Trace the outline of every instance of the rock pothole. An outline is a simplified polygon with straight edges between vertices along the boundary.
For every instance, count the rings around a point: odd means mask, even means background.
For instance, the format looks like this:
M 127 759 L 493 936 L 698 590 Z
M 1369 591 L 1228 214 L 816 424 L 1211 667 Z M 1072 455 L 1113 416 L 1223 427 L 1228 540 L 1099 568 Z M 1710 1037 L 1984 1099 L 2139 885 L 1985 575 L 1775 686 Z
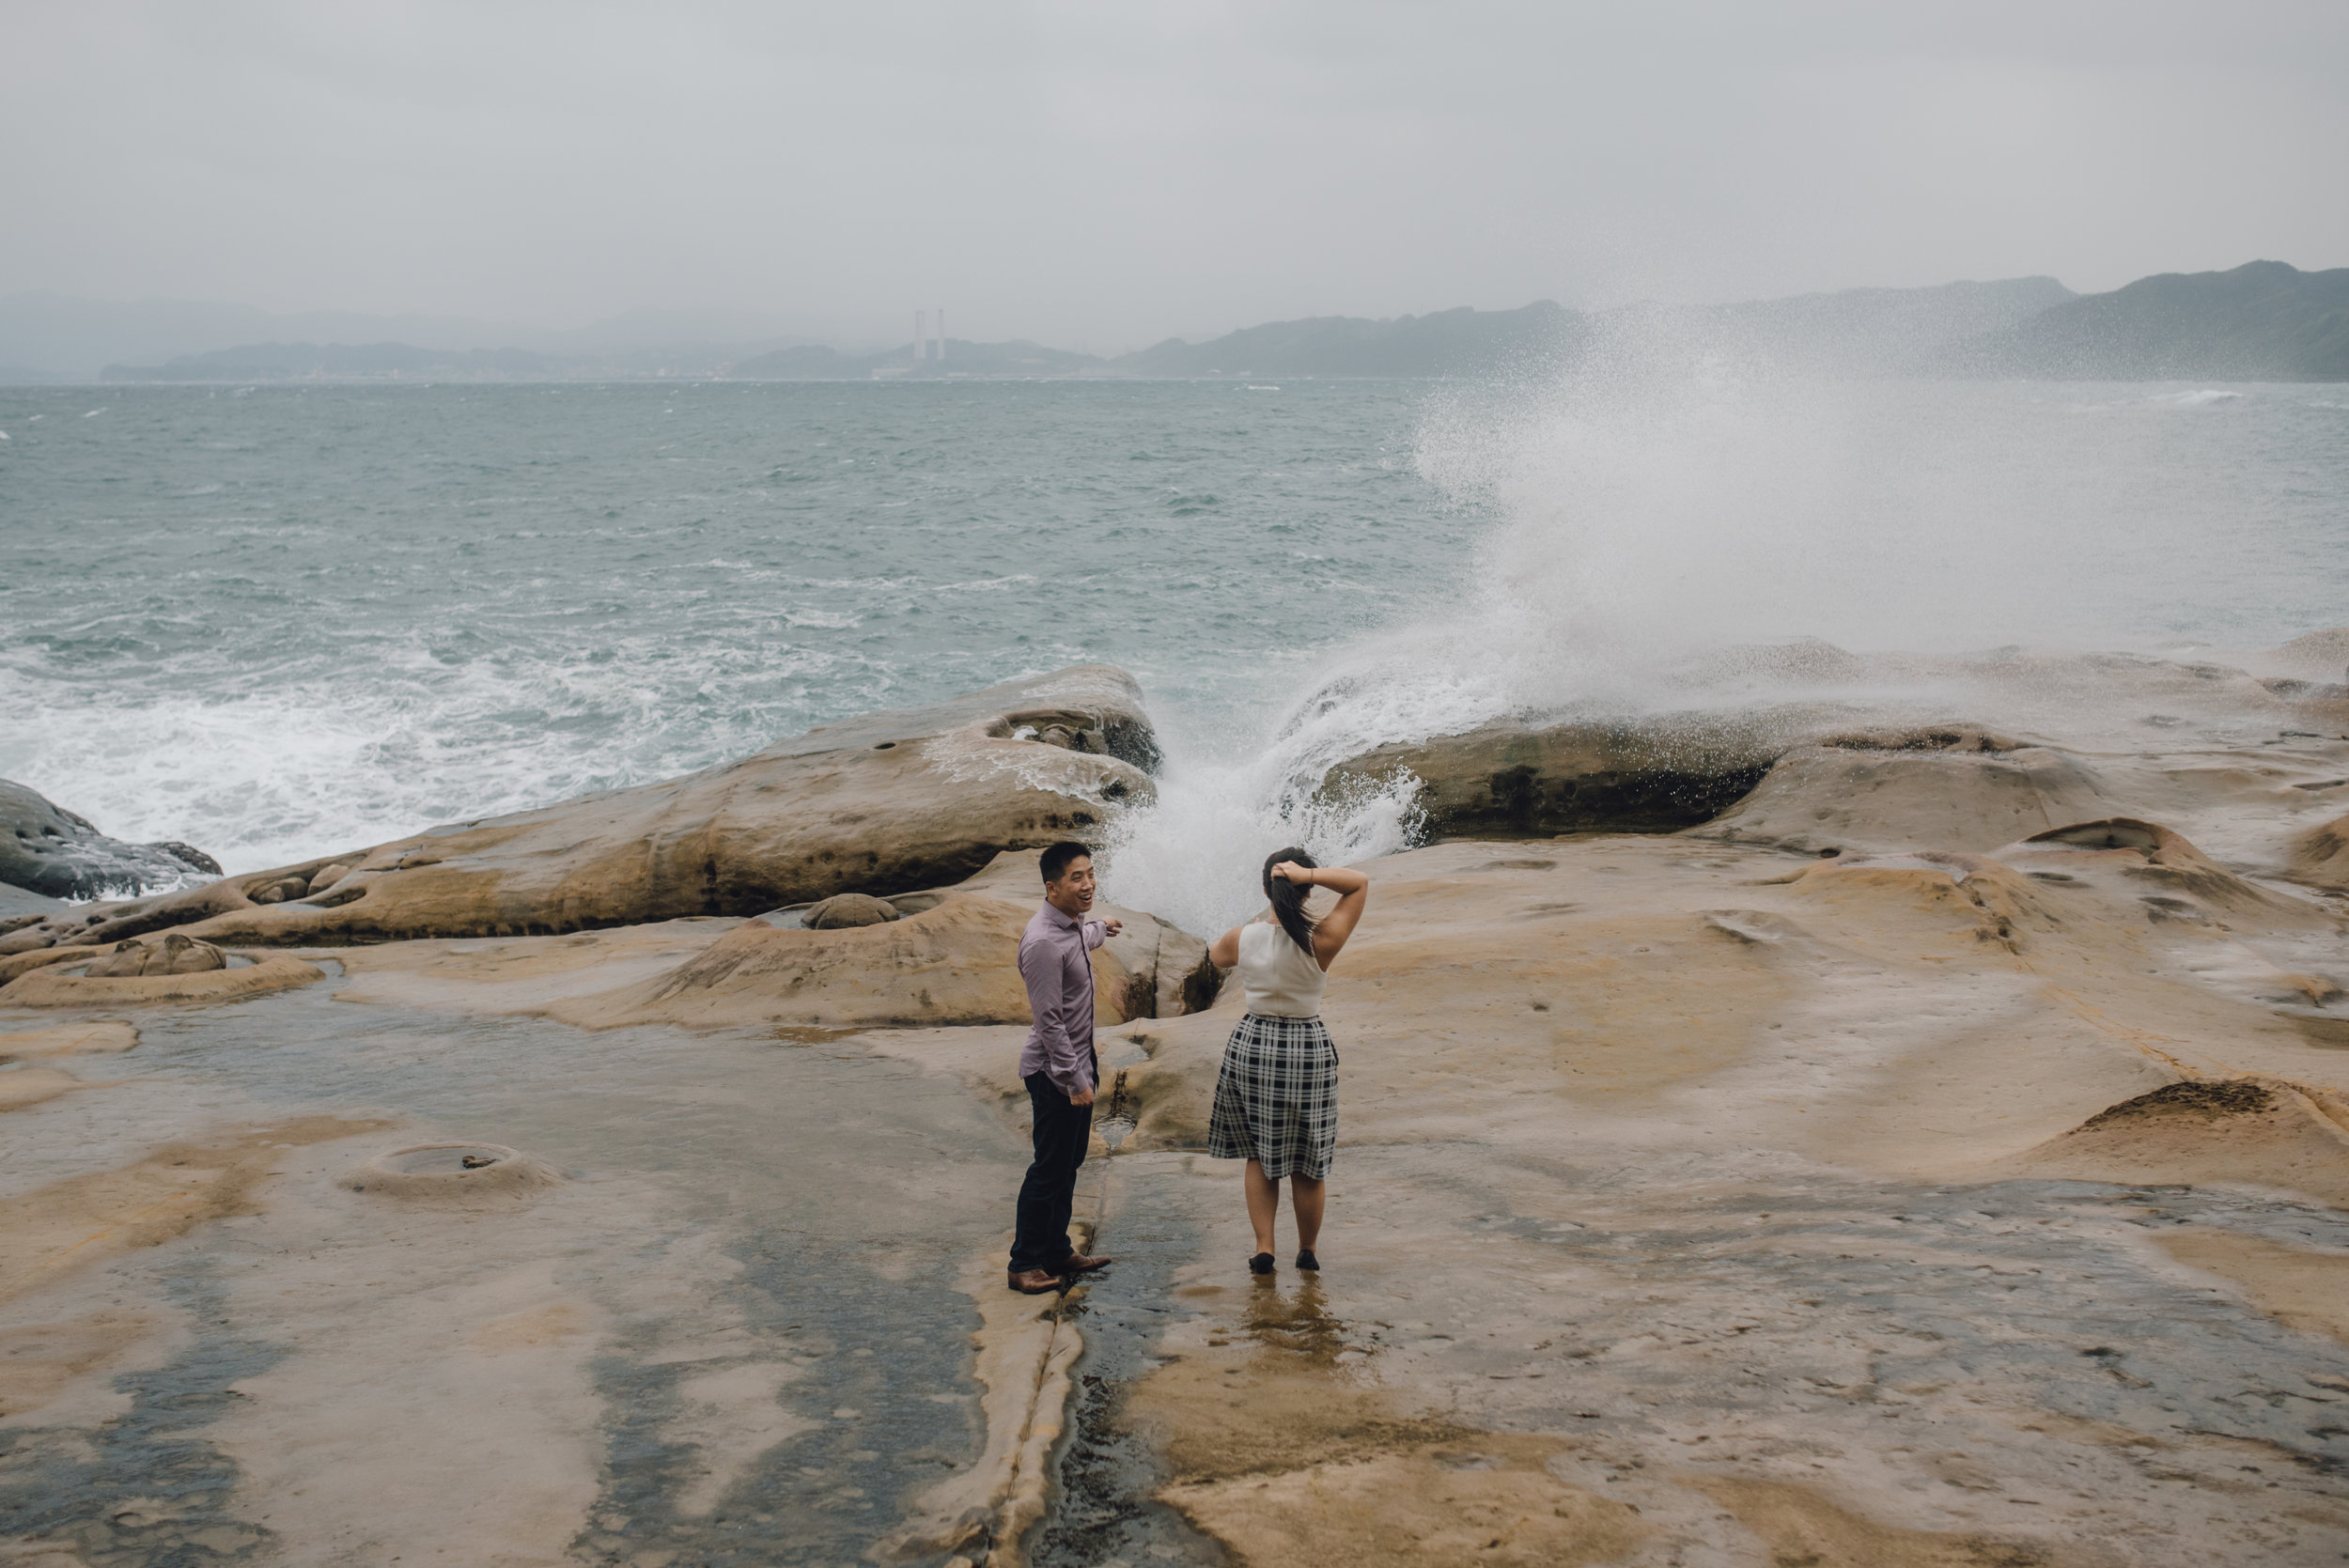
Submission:
M 512 1148 L 489 1143 L 438 1142 L 412 1145 L 380 1154 L 345 1172 L 342 1183 L 352 1190 L 400 1199 L 458 1201 L 524 1196 L 560 1183 L 561 1173 L 546 1162 Z

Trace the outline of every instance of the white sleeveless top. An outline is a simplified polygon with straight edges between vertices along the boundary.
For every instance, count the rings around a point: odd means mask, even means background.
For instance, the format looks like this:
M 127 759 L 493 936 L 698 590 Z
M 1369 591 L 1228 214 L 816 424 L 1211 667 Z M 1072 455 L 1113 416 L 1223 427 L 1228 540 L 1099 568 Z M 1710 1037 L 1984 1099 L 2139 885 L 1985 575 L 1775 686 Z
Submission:
M 1306 1017 L 1318 1017 L 1326 976 L 1315 957 L 1303 951 L 1276 922 L 1254 922 L 1239 928 L 1237 971 L 1243 986 L 1248 1012 L 1261 1016 Z

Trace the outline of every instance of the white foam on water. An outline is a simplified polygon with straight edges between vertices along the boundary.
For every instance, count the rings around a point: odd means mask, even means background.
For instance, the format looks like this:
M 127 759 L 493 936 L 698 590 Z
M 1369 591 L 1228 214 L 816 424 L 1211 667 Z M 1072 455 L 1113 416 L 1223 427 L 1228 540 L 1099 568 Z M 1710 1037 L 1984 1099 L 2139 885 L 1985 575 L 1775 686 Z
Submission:
M 1157 805 L 1124 814 L 1112 821 L 1101 858 L 1104 892 L 1112 902 L 1147 910 L 1200 936 L 1210 937 L 1250 917 L 1264 902 L 1260 885 L 1262 862 L 1275 848 L 1301 846 L 1322 864 L 1343 864 L 1397 852 L 1416 842 L 1421 825 L 1416 781 L 1404 772 L 1328 798 L 1315 792 L 1318 778 L 1289 765 L 1289 757 L 1277 749 L 1251 761 L 1221 763 L 1184 757 L 1172 758 L 1159 781 Z
M 183 839 L 242 872 L 726 761 L 831 718 L 998 683 L 1011 672 L 1108 658 L 1147 683 L 1169 755 L 1156 809 L 1128 815 L 1103 862 L 1112 896 L 1207 931 L 1252 910 L 1263 855 L 1289 842 L 1339 861 L 1401 848 L 1414 827 L 1408 779 L 1337 800 L 1321 787 L 1337 761 L 1500 720 L 1750 706 L 1799 696 L 1834 657 L 1752 661 L 1736 647 L 1820 638 L 1861 654 L 1875 687 L 1842 674 L 1838 692 L 1906 691 L 1946 706 L 1966 698 L 1866 655 L 1889 648 L 2261 646 L 2349 617 L 2336 414 L 2297 388 L 2219 400 L 2236 411 L 2203 418 L 2171 388 L 1824 382 L 1776 373 L 1651 323 L 1562 380 L 1438 390 L 1421 413 L 1408 464 L 1455 508 L 1430 507 L 1422 489 L 1359 489 L 1391 456 L 1296 475 L 1244 431 L 1135 480 L 1032 457 L 971 517 L 1042 505 L 1079 521 L 1104 506 L 1113 520 L 1071 592 L 1131 614 L 1109 629 L 1064 630 L 1040 611 L 1050 537 L 1009 550 L 961 544 L 964 512 L 910 530 L 824 525 L 821 550 L 774 551 L 755 509 L 618 514 L 593 491 L 497 468 L 388 510 L 380 532 L 335 489 L 325 504 L 277 493 L 276 458 L 241 457 L 172 482 L 236 476 L 234 500 L 117 520 L 69 488 L 47 503 L 73 525 L 53 561 L 76 607 L 0 649 L 0 771 L 127 839 Z M 1116 573 L 1168 536 L 1163 496 L 1279 496 L 1223 533 L 1185 522 L 1182 548 Z M 457 504 L 506 506 L 536 505 L 459 555 L 431 520 Z M 238 450 L 286 439 L 275 425 L 194 427 L 189 440 Z M 1292 572 L 1321 613 L 1287 640 L 1277 615 Z M 1440 523 L 1490 517 L 1464 574 Z M 28 413 L 11 465 L 66 438 Z M 763 456 L 741 463 L 743 495 L 765 493 Z
M 68 688 L 0 664 L 0 704 L 19 719 L 0 739 L 0 775 L 20 781 L 124 840 L 175 839 L 199 846 L 235 874 L 402 837 L 430 824 L 480 819 L 588 792 L 669 778 L 755 751 L 794 728 L 794 686 L 865 691 L 873 707 L 889 705 L 884 669 L 803 648 L 686 649 L 632 638 L 607 651 L 442 661 L 421 644 L 382 655 L 365 670 L 335 666 L 289 675 L 263 669 L 210 683 L 199 677 Z

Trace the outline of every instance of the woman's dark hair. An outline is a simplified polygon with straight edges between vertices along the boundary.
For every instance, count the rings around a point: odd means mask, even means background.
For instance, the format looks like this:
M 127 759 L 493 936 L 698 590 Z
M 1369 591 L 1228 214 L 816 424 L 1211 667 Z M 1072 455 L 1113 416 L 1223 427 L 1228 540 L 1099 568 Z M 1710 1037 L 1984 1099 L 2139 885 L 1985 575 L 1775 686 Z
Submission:
M 1311 886 L 1271 877 L 1272 867 L 1287 861 L 1308 869 L 1316 868 L 1318 863 L 1303 848 L 1292 846 L 1274 851 L 1265 862 L 1262 876 L 1263 887 L 1282 929 L 1310 956 L 1315 956 L 1314 937 L 1315 923 L 1305 914 L 1305 901 Z

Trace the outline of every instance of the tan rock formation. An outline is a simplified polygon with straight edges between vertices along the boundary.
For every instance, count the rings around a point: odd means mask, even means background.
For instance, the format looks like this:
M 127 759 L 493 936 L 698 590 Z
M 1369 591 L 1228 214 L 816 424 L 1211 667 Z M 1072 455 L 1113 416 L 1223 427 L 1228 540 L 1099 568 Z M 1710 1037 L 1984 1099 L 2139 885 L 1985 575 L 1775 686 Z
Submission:
M 41 1103 L 61 1094 L 90 1086 L 68 1073 L 50 1067 L 26 1066 L 0 1072 L 0 1111 L 12 1110 Z
M 126 908 L 81 935 L 83 943 L 116 940 L 170 927 L 235 946 L 338 944 L 443 936 L 541 934 L 693 916 L 745 915 L 848 891 L 883 893 L 944 884 L 981 869 L 998 851 L 1096 834 L 1114 810 L 1150 800 L 1157 748 L 1134 682 L 1121 671 L 1091 664 L 915 709 L 884 712 L 817 728 L 747 758 L 678 780 L 583 798 L 534 811 L 443 827 L 373 848 L 245 876 Z M 1033 736 L 1053 725 L 1100 736 L 1101 753 L 1040 743 Z M 353 867 L 312 898 L 303 894 L 323 874 L 343 863 Z
M 202 1221 L 250 1211 L 254 1191 L 287 1148 L 347 1138 L 382 1126 L 381 1122 L 320 1115 L 231 1131 L 200 1140 L 162 1144 L 130 1165 L 61 1179 L 31 1189 L 0 1207 L 0 1301 L 6 1301 L 71 1272 L 177 1237 Z
M 1532 728 L 1517 724 L 1492 725 L 1421 742 L 1377 747 L 1332 769 L 1325 795 L 1382 782 L 1406 769 L 1423 784 L 1419 800 L 1432 831 L 1450 836 L 1523 837 L 1579 831 L 1652 831 L 1684 828 L 1708 820 L 1753 788 L 1794 737 L 1792 714 L 1769 713 L 1747 716 L 1668 715 L 1630 723 L 1579 722 Z
M 1750 793 L 1697 831 L 1699 835 L 1804 851 L 1922 847 L 1957 851 L 1986 851 L 2047 830 L 2113 813 L 2121 804 L 2089 764 L 2066 752 L 2027 744 L 1965 725 L 1839 735 L 1785 752 Z
M 2118 1182 L 2243 1184 L 2293 1190 L 2349 1209 L 2349 1098 L 2270 1079 L 2185 1079 L 2110 1107 L 2061 1136 L 2015 1157 L 2015 1170 L 2031 1174 Z
M 39 1060 L 63 1056 L 118 1053 L 133 1048 L 139 1042 L 139 1032 L 132 1025 L 118 1021 L 103 1021 L 0 1033 L 0 1060 Z
M 2290 1327 L 2349 1343 L 2349 1254 L 2305 1250 L 2216 1229 L 2186 1227 L 2160 1236 L 2162 1250 L 2180 1264 L 2218 1275 L 2243 1287 L 2257 1307 Z
M 2331 892 L 2349 893 L 2349 816 L 2342 816 L 2317 828 L 2295 839 L 2289 849 L 2289 874 L 2297 881 Z
M 675 970 L 625 989 L 563 1001 L 551 1010 L 555 1017 L 594 1028 L 660 1021 L 701 1027 L 761 1024 L 832 1029 L 1024 1023 L 1031 1017 L 1016 956 L 1020 937 L 1042 897 L 1034 850 L 1005 854 L 980 876 L 952 889 L 901 896 L 890 903 L 899 918 L 855 926 L 815 928 L 746 921 Z M 1099 905 L 1096 914 L 1117 916 L 1126 928 L 1094 953 L 1098 1021 L 1105 1024 L 1181 1013 L 1212 996 L 1213 974 L 1201 941 L 1143 913 Z
M 111 954 L 86 966 L 82 973 L 90 978 L 121 978 L 154 975 L 191 974 L 229 968 L 226 958 L 219 948 L 173 931 L 151 942 L 129 940 L 118 943 Z
M 2111 872 L 2123 878 L 2155 921 L 2232 921 L 2261 928 L 2334 928 L 2334 917 L 2302 900 L 2272 893 L 2217 864 L 2180 833 L 2160 825 L 2131 817 L 2112 817 L 2069 825 L 2038 833 L 2000 854 L 2046 880 Z
M 39 969 L 55 965 L 74 963 L 105 954 L 109 949 L 69 941 L 63 941 L 45 949 L 22 953 L 0 959 L 0 988 L 21 976 Z
M 324 978 L 322 970 L 284 954 L 263 954 L 250 964 L 184 972 L 171 969 L 168 962 L 151 970 L 148 966 L 161 956 L 160 943 L 152 955 L 135 951 L 107 956 L 138 961 L 138 972 L 115 975 L 78 974 L 69 961 L 24 972 L 0 987 L 0 1007 L 91 1007 L 204 1003 L 229 1001 L 310 984 Z
M 1326 1014 L 1345 1059 L 1342 1122 L 1346 1141 L 1554 1135 L 1561 1116 L 1595 1130 L 1618 1119 L 1735 1117 L 1739 1136 L 1883 1170 L 1917 1173 L 1981 1170 L 2057 1139 L 2099 1111 L 2180 1078 L 2271 1074 L 2341 1093 L 2349 1077 L 2307 1032 L 2334 1028 L 2289 967 L 2310 939 L 2337 940 L 2338 920 L 2214 867 L 2178 835 L 2140 824 L 2153 847 L 2093 848 L 2059 840 L 2009 846 L 1997 857 L 1944 853 L 1843 857 L 1789 867 L 1785 857 L 1689 838 L 1564 840 L 1544 846 L 1444 845 L 1376 862 L 1373 909 L 1332 978 Z M 1128 1074 L 1143 1147 L 1198 1147 L 1234 1000 L 1200 1016 L 1143 1027 L 1151 1060 Z M 1812 1099 L 1754 1099 L 1737 1087 L 1780 1048 L 1830 1053 L 1839 1064 Z
M 889 902 L 863 893 L 842 893 L 812 905 L 805 911 L 801 923 L 804 928 L 814 930 L 852 928 L 882 924 L 902 918 L 899 910 Z
M 1087 1168 L 1080 1238 L 1126 1260 L 1062 1302 L 1002 1290 L 1001 1203 L 944 1251 L 910 1247 L 887 1223 L 948 1190 L 1016 1182 L 1020 1137 L 957 1112 L 860 1174 L 852 1287 L 890 1305 L 964 1268 L 975 1310 L 909 1326 L 908 1346 L 975 1322 L 976 1390 L 940 1387 L 942 1429 L 986 1438 L 863 1515 L 876 1547 L 1017 1564 L 1069 1427 L 1079 1454 L 1124 1426 L 1160 1462 L 1165 1501 L 1240 1562 L 1799 1562 L 1829 1567 L 2332 1561 L 2349 1544 L 2326 1410 L 2349 1385 L 2330 1342 L 2282 1339 L 2248 1311 L 2333 1335 L 2348 1253 L 2321 1214 L 2184 1191 L 2184 1184 L 2262 1186 L 2340 1205 L 2349 1062 L 2341 922 L 2326 904 L 2258 883 L 2312 772 L 2239 758 L 2223 837 L 2156 809 L 2215 790 L 2134 793 L 2155 770 L 2100 759 L 2092 800 L 2042 787 L 2034 821 L 2003 767 L 2084 769 L 2081 753 L 1974 742 L 1804 747 L 1877 768 L 1835 857 L 1692 834 L 1440 844 L 1376 863 L 1372 912 L 1332 978 L 1327 1015 L 1345 1059 L 1326 1275 L 1248 1276 L 1237 1167 L 1200 1157 L 1209 1091 L 1237 997 L 1189 1017 L 1200 944 L 1138 914 L 1097 959 L 1112 1112 L 1140 1113 L 1141 1130 Z M 609 1501 L 613 1358 L 646 1369 L 666 1496 L 731 1510 L 758 1455 L 831 1487 L 873 1405 L 838 1389 L 887 1386 L 894 1328 L 846 1374 L 848 1333 L 661 1313 L 729 1297 L 739 1248 L 773 1219 L 704 1196 L 743 1177 L 745 1150 L 608 1129 L 639 1104 L 708 1130 L 721 1109 L 749 1124 L 817 1079 L 761 1076 L 786 1053 L 742 1038 L 598 1037 L 407 1019 L 387 1033 L 456 1073 L 515 1073 L 496 1097 L 428 1093 L 460 1119 L 305 1157 L 302 1127 L 167 1132 L 154 1094 L 69 1177 L 19 1195 L 0 1234 L 0 1289 L 54 1290 L 0 1334 L 0 1412 L 71 1386 L 92 1426 L 121 1407 L 106 1359 L 148 1327 L 127 1319 L 176 1261 L 55 1283 L 87 1261 L 257 1207 L 260 1223 L 188 1252 L 237 1263 L 222 1330 L 296 1349 L 209 1433 L 240 1464 L 239 1499 L 304 1560 L 354 1560 L 381 1543 L 531 1560 L 628 1548 L 633 1523 Z M 827 1042 L 821 1080 L 901 1097 L 913 1072 L 861 1073 L 858 1048 L 1009 1097 L 1025 1012 L 1010 954 L 1040 891 L 1031 850 L 952 884 L 887 894 L 894 921 L 808 930 L 810 908 L 536 936 L 446 938 L 348 949 L 350 1050 L 376 1049 L 377 1005 L 754 1027 Z M 465 1137 L 537 1141 L 588 1174 L 462 1211 L 333 1181 L 365 1168 L 464 1185 Z M 509 1473 L 485 1479 L 463 1527 L 440 1534 L 454 1473 L 560 1449 L 571 1504 L 521 1508 Z M 112 950 L 59 929 L 65 947 L 0 959 L 0 979 L 58 983 Z M 105 1103 L 80 1095 L 12 1119 L 57 1160 Z M 748 1151 L 820 1205 L 827 1154 L 815 1140 Z M 2178 1220 L 2192 1211 L 2309 1229 L 2305 1248 Z M 1134 1308 L 1151 1314 L 1103 1337 L 1080 1382 L 1076 1327 Z M 0 1054 L 44 1054 L 65 1029 L 0 1038 Z M 471 1260 L 405 1291 L 381 1282 L 452 1255 Z M 661 1198 L 614 1202 L 649 1166 Z M 166 986 L 241 970 L 81 984 Z M 831 1449 L 774 1445 L 820 1427 Z M 499 1423 L 560 1405 L 562 1421 Z

